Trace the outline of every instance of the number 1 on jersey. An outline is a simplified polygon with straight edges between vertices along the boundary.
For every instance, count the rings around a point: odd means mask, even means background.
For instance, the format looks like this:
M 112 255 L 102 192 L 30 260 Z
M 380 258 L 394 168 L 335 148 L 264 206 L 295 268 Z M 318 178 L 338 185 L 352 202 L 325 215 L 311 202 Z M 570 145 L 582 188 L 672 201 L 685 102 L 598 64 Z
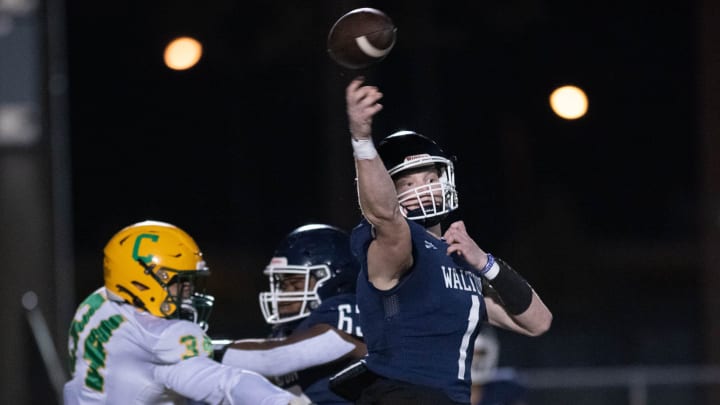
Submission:
M 458 379 L 464 380 L 466 369 L 466 361 L 468 349 L 470 342 L 470 338 L 475 330 L 479 320 L 479 313 L 480 301 L 478 295 L 472 295 L 472 303 L 468 318 L 468 327 L 462 339 L 459 350 L 458 369 Z

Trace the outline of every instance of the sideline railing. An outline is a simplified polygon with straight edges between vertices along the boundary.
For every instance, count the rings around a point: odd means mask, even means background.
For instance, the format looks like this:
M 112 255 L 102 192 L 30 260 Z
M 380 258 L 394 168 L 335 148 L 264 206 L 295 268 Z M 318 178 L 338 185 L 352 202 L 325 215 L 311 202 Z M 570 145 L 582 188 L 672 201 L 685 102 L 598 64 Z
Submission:
M 535 392 L 545 390 L 554 389 L 623 388 L 627 390 L 628 405 L 648 405 L 649 391 L 653 386 L 670 386 L 689 385 L 693 386 L 716 385 L 717 391 L 720 395 L 720 366 L 691 366 L 679 365 L 677 366 L 634 366 L 612 367 L 547 368 L 539 369 L 515 369 L 517 376 L 528 389 Z

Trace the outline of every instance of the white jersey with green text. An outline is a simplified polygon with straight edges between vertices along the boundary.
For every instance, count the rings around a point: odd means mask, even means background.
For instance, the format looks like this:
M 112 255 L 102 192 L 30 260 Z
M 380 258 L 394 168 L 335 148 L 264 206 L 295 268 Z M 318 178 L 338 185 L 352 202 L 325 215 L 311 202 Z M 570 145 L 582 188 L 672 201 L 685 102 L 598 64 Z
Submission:
M 109 300 L 104 287 L 94 292 L 80 304 L 69 330 L 69 353 L 72 378 L 64 388 L 65 405 L 106 404 L 184 404 L 189 399 L 210 403 L 248 403 L 287 404 L 291 397 L 258 375 L 220 364 L 210 359 L 212 352 L 211 341 L 198 325 L 185 320 L 159 318 L 128 304 Z

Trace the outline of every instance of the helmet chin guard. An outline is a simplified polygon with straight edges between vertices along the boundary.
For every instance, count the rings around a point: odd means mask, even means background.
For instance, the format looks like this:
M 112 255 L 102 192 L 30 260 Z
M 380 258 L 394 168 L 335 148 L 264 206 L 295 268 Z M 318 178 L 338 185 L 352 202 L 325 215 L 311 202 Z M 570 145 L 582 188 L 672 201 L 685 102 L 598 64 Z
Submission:
M 197 324 L 206 332 L 209 326 L 208 319 L 214 303 L 214 297 L 204 294 L 195 293 L 188 299 L 183 299 L 180 304 L 178 318 L 185 319 Z

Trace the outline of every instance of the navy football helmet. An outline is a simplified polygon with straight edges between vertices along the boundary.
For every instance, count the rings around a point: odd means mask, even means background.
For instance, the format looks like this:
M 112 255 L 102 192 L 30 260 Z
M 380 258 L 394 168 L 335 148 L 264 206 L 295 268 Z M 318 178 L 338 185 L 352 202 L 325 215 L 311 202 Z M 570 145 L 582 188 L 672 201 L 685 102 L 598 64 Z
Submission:
M 333 226 L 321 224 L 309 224 L 297 228 L 285 237 L 276 249 L 270 262 L 263 272 L 269 277 L 270 291 L 260 292 L 259 299 L 261 309 L 267 324 L 280 324 L 294 321 L 307 317 L 324 299 L 344 293 L 354 293 L 359 269 L 359 265 L 350 250 L 349 237 L 347 233 Z
M 458 199 L 455 184 L 453 158 L 445 153 L 434 141 L 427 137 L 412 131 L 397 131 L 379 142 L 377 150 L 390 175 L 394 178 L 403 172 L 427 166 L 435 166 L 438 170 L 439 182 L 422 185 L 406 191 L 398 195 L 398 199 L 405 217 L 427 227 L 435 225 L 441 221 L 452 211 L 458 208 Z M 417 201 L 418 209 L 410 211 L 406 210 L 404 206 L 411 201 Z M 422 204 L 423 199 L 436 202 L 432 204 Z M 442 195 L 442 199 L 432 197 Z

